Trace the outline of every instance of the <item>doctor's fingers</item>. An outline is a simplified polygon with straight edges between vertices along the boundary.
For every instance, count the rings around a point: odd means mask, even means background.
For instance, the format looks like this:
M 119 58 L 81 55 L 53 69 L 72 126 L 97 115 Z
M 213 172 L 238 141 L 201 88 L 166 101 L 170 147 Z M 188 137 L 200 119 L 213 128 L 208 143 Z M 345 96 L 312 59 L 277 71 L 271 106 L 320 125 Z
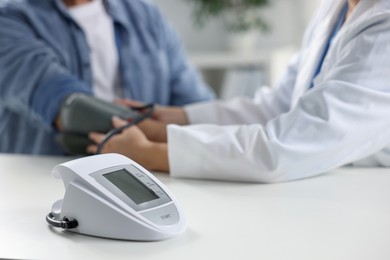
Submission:
M 117 138 L 122 139 L 124 140 L 122 141 L 128 141 L 129 139 L 133 139 L 135 135 L 136 136 L 141 140 L 147 138 L 153 141 L 157 141 L 155 137 L 156 133 L 161 129 L 165 128 L 165 126 L 158 122 L 153 120 L 147 119 L 136 125 L 134 125 L 125 129 L 122 133 L 117 135 Z M 120 128 L 127 125 L 128 122 L 116 116 L 114 116 L 112 120 L 112 125 L 113 123 L 114 128 Z
M 176 124 L 183 125 L 187 123 L 186 117 L 183 109 L 179 108 L 179 107 L 155 105 L 154 107 L 154 111 L 152 115 L 152 118 L 156 120 L 167 124 L 171 123 Z M 139 101 L 126 99 L 118 99 L 113 102 L 115 103 L 123 106 L 130 107 L 141 107 L 145 105 L 145 103 Z
M 127 123 L 126 121 L 116 116 L 113 116 L 112 119 L 112 124 L 114 128 L 119 128 L 126 125 Z
M 96 154 L 98 151 L 98 144 L 102 142 L 105 139 L 106 135 L 99 133 L 95 132 L 91 132 L 89 135 L 89 139 L 95 144 L 88 145 L 87 148 L 87 152 L 90 154 Z M 120 139 L 118 135 L 117 136 L 113 136 L 108 142 L 106 142 L 101 151 L 101 153 L 104 153 L 115 152 L 120 149 L 116 146 L 120 146 L 121 142 L 121 141 L 116 140 L 119 138 Z
M 105 136 L 104 134 L 96 132 L 93 132 L 89 133 L 89 139 L 95 143 L 96 144 L 98 144 L 104 140 Z M 127 124 L 127 122 L 116 116 L 115 115 L 112 119 L 112 124 L 114 128 L 119 128 Z
M 100 133 L 94 132 L 90 132 L 88 136 L 90 140 L 94 142 L 96 144 L 97 144 L 104 140 L 105 136 L 105 135 Z
M 145 103 L 139 101 L 126 99 L 118 99 L 113 101 L 115 102 L 113 103 L 118 104 L 127 107 L 133 108 L 138 107 L 144 107 L 145 105 Z M 160 120 L 161 108 L 165 108 L 163 106 L 155 105 L 154 106 L 154 110 L 152 116 L 151 116 L 153 119 Z M 146 112 L 146 110 L 144 111 L 140 111 L 142 112 Z
M 153 119 L 168 124 L 187 125 L 188 123 L 188 118 L 186 113 L 184 109 L 180 107 L 176 107 L 172 106 L 171 107 L 157 106 L 153 115 Z
M 140 107 L 145 105 L 144 103 L 139 101 L 126 99 L 117 99 L 113 101 L 115 102 L 113 103 L 128 107 Z

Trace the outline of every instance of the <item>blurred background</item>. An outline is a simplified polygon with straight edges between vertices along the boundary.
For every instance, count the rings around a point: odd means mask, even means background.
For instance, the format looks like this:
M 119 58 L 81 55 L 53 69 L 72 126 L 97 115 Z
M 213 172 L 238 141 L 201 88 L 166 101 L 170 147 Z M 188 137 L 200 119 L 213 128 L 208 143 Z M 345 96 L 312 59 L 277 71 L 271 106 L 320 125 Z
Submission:
M 235 17 L 234 10 L 223 10 L 217 15 L 212 14 L 202 20 L 203 27 L 199 26 L 195 17 L 207 14 L 207 10 L 218 11 L 224 6 L 218 6 L 217 1 L 211 0 L 154 0 L 164 15 L 176 30 L 183 43 L 193 65 L 197 67 L 206 81 L 223 100 L 236 96 L 252 96 L 255 91 L 263 85 L 273 86 L 283 72 L 290 58 L 299 49 L 305 28 L 318 7 L 320 0 L 261 0 L 257 1 L 233 0 L 220 1 L 229 3 L 254 2 L 257 6 L 247 6 L 246 10 L 239 5 L 236 13 L 245 17 Z M 261 18 L 262 25 L 256 19 L 247 26 L 235 27 L 229 26 L 234 18 L 243 20 L 250 17 Z M 193 14 L 199 7 L 203 8 L 197 16 Z M 268 29 L 264 30 L 264 23 Z

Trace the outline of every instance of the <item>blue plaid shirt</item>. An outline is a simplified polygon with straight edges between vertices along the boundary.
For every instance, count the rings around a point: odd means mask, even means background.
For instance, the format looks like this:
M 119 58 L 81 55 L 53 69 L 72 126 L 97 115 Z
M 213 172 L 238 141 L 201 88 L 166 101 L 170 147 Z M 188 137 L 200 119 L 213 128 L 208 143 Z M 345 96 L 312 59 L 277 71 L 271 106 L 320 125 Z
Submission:
M 62 0 L 0 0 L 0 152 L 39 154 L 63 154 L 62 150 L 55 141 L 56 131 L 53 125 L 64 97 L 74 92 L 82 92 L 92 94 L 92 74 L 89 47 L 83 31 L 70 16 Z M 163 105 L 182 105 L 212 99 L 214 96 L 187 61 L 181 45 L 173 30 L 164 20 L 156 7 L 143 0 L 105 0 L 105 4 L 109 13 L 113 20 L 119 57 L 121 81 L 125 97 L 149 103 L 151 102 Z

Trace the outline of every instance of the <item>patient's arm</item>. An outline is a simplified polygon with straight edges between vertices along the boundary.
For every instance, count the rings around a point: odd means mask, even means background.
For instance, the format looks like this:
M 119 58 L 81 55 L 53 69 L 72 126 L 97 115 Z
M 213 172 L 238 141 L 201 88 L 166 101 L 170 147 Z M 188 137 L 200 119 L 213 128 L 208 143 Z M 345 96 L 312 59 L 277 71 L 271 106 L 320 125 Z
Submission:
M 121 133 L 113 137 L 107 142 L 102 151 L 104 153 L 110 153 L 115 152 L 129 157 L 149 170 L 169 172 L 168 154 L 167 145 L 166 143 L 150 141 L 145 135 L 136 125 L 125 130 Z M 101 142 L 105 138 L 105 134 L 95 133 L 91 133 L 89 136 L 91 140 L 96 144 L 87 147 L 89 153 L 93 154 L 97 152 L 97 144 Z M 117 128 L 126 124 L 127 122 L 118 118 L 113 118 L 113 126 Z

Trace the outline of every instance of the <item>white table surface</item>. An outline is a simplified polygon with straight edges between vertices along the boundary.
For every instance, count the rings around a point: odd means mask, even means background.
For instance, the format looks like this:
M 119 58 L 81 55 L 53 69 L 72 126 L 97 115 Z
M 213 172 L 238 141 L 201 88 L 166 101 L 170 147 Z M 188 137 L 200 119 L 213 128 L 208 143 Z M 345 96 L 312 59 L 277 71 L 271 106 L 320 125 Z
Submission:
M 269 185 L 202 181 L 171 178 L 165 175 L 156 175 L 172 190 L 185 210 L 189 229 L 181 236 L 160 242 L 132 242 L 105 239 L 64 232 L 50 228 L 44 220 L 54 201 L 63 197 L 64 190 L 62 181 L 51 177 L 51 169 L 57 164 L 70 159 L 61 157 L 36 157 L 9 155 L 2 154 L 0 160 L 0 258 L 35 259 L 164 259 L 175 260 L 232 259 L 245 260 L 256 259 L 339 260 L 390 260 L 390 169 L 340 169 L 322 176 L 295 182 Z

